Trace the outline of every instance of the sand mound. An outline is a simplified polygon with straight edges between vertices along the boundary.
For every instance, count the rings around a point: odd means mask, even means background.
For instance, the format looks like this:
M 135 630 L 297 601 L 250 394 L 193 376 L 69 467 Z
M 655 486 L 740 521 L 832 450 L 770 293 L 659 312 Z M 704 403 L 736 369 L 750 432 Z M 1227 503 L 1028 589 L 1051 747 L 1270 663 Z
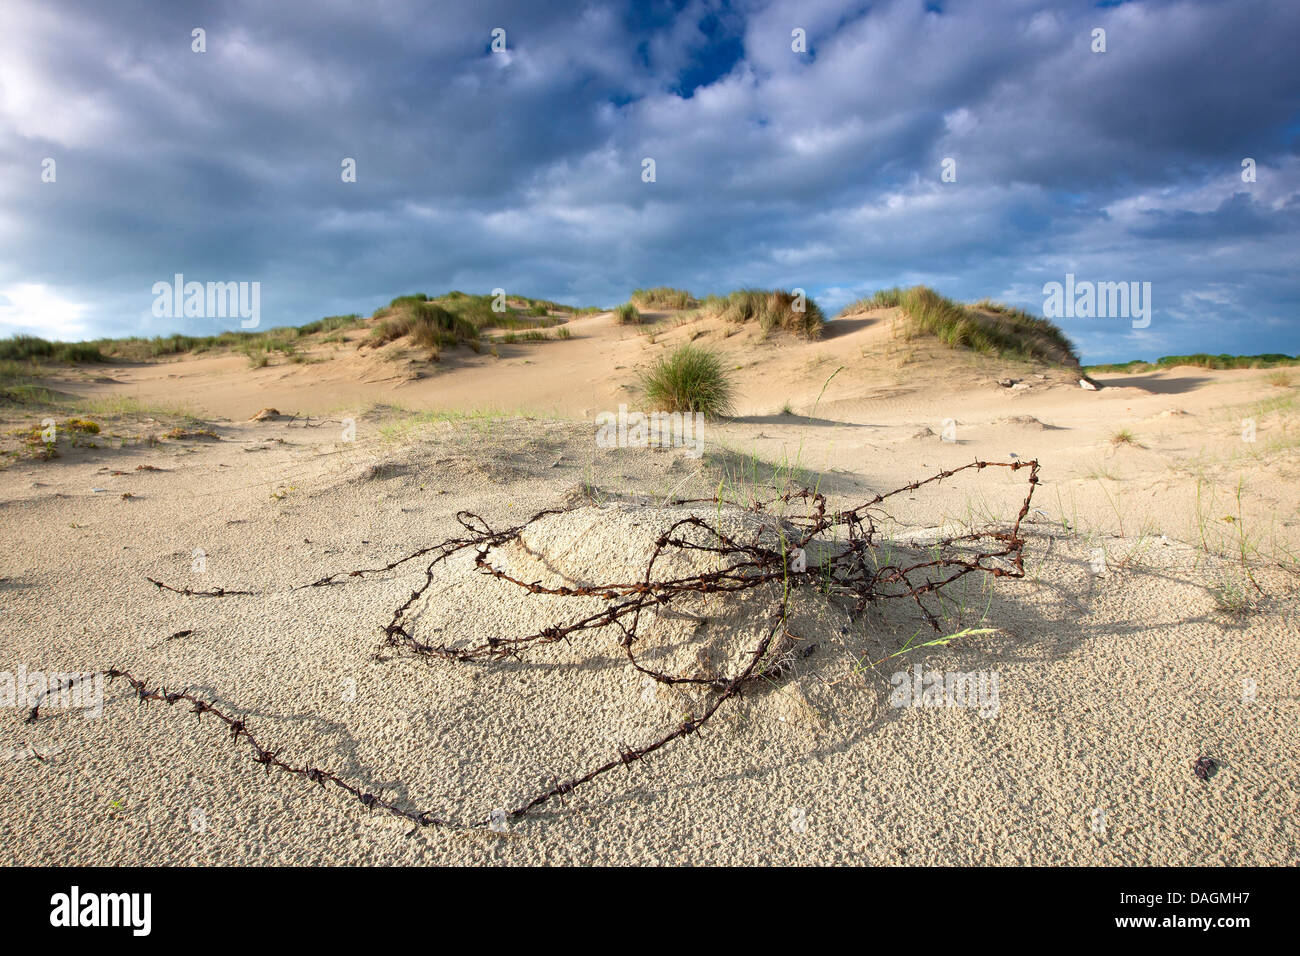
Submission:
M 1034 416 L 1026 415 L 1017 415 L 998 419 L 994 424 L 1003 425 L 1012 425 L 1019 426 L 1036 430 L 1045 430 L 1051 427 L 1045 424 Z
M 586 507 L 544 517 L 524 530 L 517 542 L 494 552 L 514 575 L 525 578 L 542 573 L 548 585 L 589 586 L 598 582 L 634 582 L 643 580 L 657 540 L 678 522 L 694 517 L 707 522 L 737 544 L 780 548 L 781 532 L 790 540 L 799 537 L 794 525 L 776 518 L 738 510 L 710 511 L 676 507 L 659 507 L 617 503 L 602 507 Z M 653 567 L 652 581 L 664 581 L 718 569 L 718 558 L 709 551 L 693 551 L 670 548 L 663 551 Z M 673 533 L 701 547 L 717 547 L 718 539 L 695 527 L 683 526 Z
M 790 522 L 741 510 L 709 510 L 620 504 L 593 506 L 543 517 L 524 530 L 517 540 L 489 552 L 488 563 L 521 582 L 549 587 L 587 588 L 636 584 L 647 580 L 660 584 L 699 576 L 736 566 L 745 558 L 718 554 L 719 538 L 706 528 L 680 523 L 697 517 L 737 546 L 782 550 L 782 541 L 795 541 L 800 534 Z M 781 598 L 782 582 L 772 582 L 738 594 L 685 593 L 646 613 L 638 626 L 637 655 L 650 667 L 701 678 L 725 678 L 741 670 L 771 624 L 771 613 Z M 604 598 L 531 595 L 492 576 L 473 577 L 478 601 L 513 600 L 528 604 L 533 615 L 551 618 L 552 623 L 571 620 L 605 606 Z M 847 612 L 813 588 L 800 588 L 792 594 L 786 628 L 792 635 L 777 655 L 793 653 L 801 634 L 834 633 L 847 623 Z M 805 552 L 810 568 L 833 546 L 815 541 Z M 666 546 L 655 556 L 657 542 L 671 536 L 689 547 Z M 607 640 L 612 646 L 619 633 L 614 629 Z
M 414 622 L 417 640 L 433 640 L 458 652 L 471 645 L 474 634 L 486 631 L 504 640 L 562 627 L 627 603 L 649 567 L 651 585 L 681 582 L 687 586 L 665 602 L 645 605 L 635 621 L 631 614 L 608 626 L 574 631 L 568 644 L 535 644 L 527 656 L 555 667 L 577 650 L 587 667 L 630 662 L 624 651 L 625 627 L 637 633 L 634 648 L 639 665 L 688 679 L 729 680 L 742 672 L 773 625 L 785 586 L 780 576 L 734 592 L 696 589 L 692 583 L 719 571 L 740 567 L 751 559 L 743 549 L 719 555 L 717 531 L 739 548 L 781 550 L 781 535 L 788 541 L 799 537 L 795 527 L 776 518 L 738 510 L 693 510 L 617 504 L 544 515 L 512 540 L 486 551 L 485 562 L 513 581 L 479 571 L 467 550 L 441 565 L 427 604 Z M 769 674 L 793 661 L 794 655 L 811 653 L 805 636 L 840 632 L 849 626 L 848 611 L 814 587 L 801 587 L 790 593 L 787 617 L 764 658 L 763 671 Z M 655 687 L 652 691 L 704 699 L 706 687 Z M 552 594 L 527 591 L 533 583 L 545 588 L 594 589 L 592 594 Z M 813 567 L 829 544 L 806 549 L 807 566 Z M 682 545 L 666 545 L 650 567 L 657 543 L 670 535 Z M 696 518 L 708 526 L 678 523 Z

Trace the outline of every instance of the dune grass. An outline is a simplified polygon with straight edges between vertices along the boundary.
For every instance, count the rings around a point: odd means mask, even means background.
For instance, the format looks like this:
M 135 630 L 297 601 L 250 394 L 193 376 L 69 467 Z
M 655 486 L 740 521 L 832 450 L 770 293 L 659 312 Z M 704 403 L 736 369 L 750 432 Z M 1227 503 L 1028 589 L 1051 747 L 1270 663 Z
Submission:
M 35 359 L 24 359 L 2 358 L 0 362 L 0 382 L 9 383 L 15 383 L 28 381 L 39 376 L 43 370 L 40 364 Z
M 376 320 L 384 330 L 365 339 L 366 344 L 381 344 L 406 334 L 415 334 L 419 346 L 435 343 L 445 346 L 477 339 L 471 330 L 496 327 L 526 329 L 557 324 L 575 315 L 599 312 L 595 307 L 582 309 L 549 300 L 511 295 L 510 300 L 524 306 L 501 312 L 493 311 L 494 296 L 453 291 L 435 299 L 423 293 L 398 297 L 374 313 L 370 320 L 356 314 L 328 316 L 296 327 L 284 326 L 262 331 L 229 330 L 213 335 L 173 334 L 148 338 L 136 336 L 69 343 L 47 340 L 33 335 L 17 335 L 0 340 L 0 361 L 70 364 L 117 361 L 140 362 L 176 355 L 197 354 L 215 350 L 244 352 L 256 368 L 268 363 L 270 352 L 283 352 L 288 362 L 310 361 L 297 350 L 299 346 L 285 347 L 303 337 L 322 336 L 305 345 L 346 342 L 348 331 L 364 329 Z M 440 308 L 447 315 L 435 314 L 420 302 Z
M 73 343 L 53 342 L 31 335 L 15 335 L 8 339 L 0 340 L 0 360 L 20 361 L 39 360 L 63 363 L 86 363 L 107 361 L 101 351 L 94 343 L 84 342 Z
M 700 412 L 712 418 L 729 416 L 733 411 L 734 386 L 721 359 L 716 353 L 687 343 L 659 359 L 640 373 L 640 384 L 647 399 L 656 410 L 672 412 Z
M 841 311 L 840 315 L 844 315 L 877 309 L 901 307 L 902 303 L 903 290 L 897 286 L 889 289 L 879 290 L 871 296 L 860 299 L 848 305 Z
M 545 329 L 526 329 L 517 331 L 512 329 L 492 340 L 501 344 L 516 344 L 520 342 L 534 342 L 551 341 L 551 337 Z M 567 338 L 568 334 L 562 334 L 560 338 Z M 560 332 L 567 333 L 563 328 Z
M 649 309 L 663 309 L 680 310 L 697 307 L 699 303 L 689 291 L 663 286 L 651 288 L 634 290 L 631 296 L 631 302 L 642 308 Z
M 614 311 L 614 319 L 616 324 L 621 325 L 633 325 L 640 324 L 641 320 L 641 315 L 636 305 L 629 301 L 617 307 Z
M 0 406 L 17 406 L 21 407 L 36 406 L 48 406 L 57 404 L 60 400 L 60 396 L 53 391 L 42 386 L 20 382 L 8 382 L 0 380 Z
M 422 294 L 397 297 L 386 307 L 376 312 L 374 318 L 380 320 L 361 343 L 362 347 L 378 347 L 407 336 L 414 345 L 436 351 L 443 347 L 451 347 L 479 337 L 479 327 L 463 314 L 458 314 Z
M 825 317 L 821 309 L 811 298 L 798 296 L 786 290 L 743 289 L 734 291 L 724 297 L 708 297 L 704 307 L 727 321 L 739 323 L 757 322 L 765 334 L 779 329 L 811 340 L 820 337 L 824 329 Z
M 901 308 L 907 317 L 914 333 L 933 335 L 948 346 L 1019 359 L 1044 361 L 1078 367 L 1078 359 L 1071 342 L 1054 323 L 1020 309 L 984 299 L 972 306 L 967 306 L 946 297 L 925 286 L 915 286 L 907 289 L 894 288 L 879 291 L 872 296 L 850 304 L 839 315 L 846 315 L 879 308 Z
M 1089 365 L 1084 368 L 1088 373 L 1122 373 L 1131 374 L 1161 370 L 1181 366 L 1195 367 L 1213 370 L 1236 369 L 1265 369 L 1300 365 L 1300 356 L 1291 356 L 1280 353 L 1267 353 L 1255 355 L 1240 355 L 1195 353 L 1187 355 L 1164 356 L 1152 362 L 1134 360 L 1124 363 Z
M 354 314 L 331 316 L 310 322 L 298 327 L 297 331 L 302 335 L 310 335 L 322 332 L 334 332 L 346 330 L 354 327 L 362 321 L 361 316 Z
M 0 362 L 0 406 L 28 406 L 51 405 L 60 400 L 58 394 L 49 389 L 35 383 L 35 380 L 47 372 L 35 358 L 18 359 L 12 358 L 2 358 Z

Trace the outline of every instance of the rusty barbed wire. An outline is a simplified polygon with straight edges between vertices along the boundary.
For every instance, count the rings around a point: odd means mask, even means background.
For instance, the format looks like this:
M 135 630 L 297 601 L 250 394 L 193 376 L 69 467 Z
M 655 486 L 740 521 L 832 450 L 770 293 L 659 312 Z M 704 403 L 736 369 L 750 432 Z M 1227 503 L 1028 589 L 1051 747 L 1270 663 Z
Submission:
M 1038 479 L 1039 461 L 986 462 L 978 460 L 877 495 L 852 509 L 828 512 L 827 496 L 800 486 L 740 510 L 778 519 L 774 530 L 763 523 L 748 541 L 738 540 L 699 515 L 689 512 L 658 535 L 642 575 L 636 580 L 570 586 L 520 580 L 490 562 L 491 551 L 518 540 L 529 527 L 546 517 L 571 511 L 574 506 L 541 510 L 523 523 L 495 531 L 482 516 L 462 510 L 455 517 L 468 534 L 417 550 L 382 567 L 336 572 L 293 589 L 338 585 L 348 579 L 391 571 L 411 561 L 434 555 L 424 570 L 424 578 L 384 626 L 381 646 L 416 656 L 466 663 L 521 658 L 525 651 L 612 626 L 620 631 L 619 643 L 633 668 L 662 684 L 695 684 L 712 696 L 699 711 L 640 747 L 621 746 L 614 757 L 583 773 L 560 781 L 509 810 L 508 817 L 519 818 L 620 766 L 628 768 L 680 738 L 698 734 L 728 701 L 740 696 L 750 684 L 778 679 L 790 670 L 794 637 L 784 628 L 792 592 L 811 585 L 836 598 L 851 598 L 850 620 L 856 620 L 873 601 L 911 597 L 933 629 L 939 629 L 939 618 L 924 601 L 967 574 L 979 571 L 992 577 L 1024 577 L 1021 524 L 1028 514 Z M 407 615 L 432 587 L 439 565 L 466 549 L 474 549 L 477 570 L 538 596 L 603 599 L 605 609 L 521 636 L 495 637 L 464 647 L 425 643 L 414 635 Z M 940 538 L 931 547 L 934 557 L 911 564 L 875 563 L 876 509 L 890 498 L 969 471 L 989 468 L 1028 469 L 1026 496 L 1008 531 L 987 530 Z M 732 594 L 751 591 L 766 585 L 780 586 L 762 635 L 742 659 L 745 663 L 732 676 L 702 677 L 667 673 L 642 664 L 635 651 L 642 612 L 667 605 L 684 595 Z M 236 744 L 241 738 L 253 749 L 255 763 L 348 793 L 369 810 L 384 811 L 415 823 L 412 833 L 427 825 L 469 830 L 490 825 L 491 817 L 463 823 L 432 811 L 411 809 L 354 785 L 328 769 L 292 764 L 254 738 L 243 720 L 188 692 L 152 688 L 124 668 L 107 670 L 108 679 L 125 678 L 141 702 L 188 703 L 199 718 L 209 713 L 226 726 Z M 667 552 L 699 551 L 717 557 L 717 569 L 656 581 L 654 567 Z M 847 539 L 815 566 L 797 570 L 787 558 L 823 536 L 841 531 Z M 173 587 L 147 577 L 157 588 L 188 596 L 227 597 L 252 593 L 218 588 L 206 592 Z M 704 505 L 719 508 L 728 503 L 717 497 L 671 500 L 673 507 Z M 955 544 L 996 543 L 964 556 L 952 550 Z M 763 534 L 775 530 L 782 540 L 778 548 L 762 544 Z M 803 502 L 804 512 L 787 515 L 784 508 Z M 788 542 L 782 533 L 781 524 L 792 531 Z
M 257 592 L 243 590 L 232 590 L 219 587 L 207 590 L 195 590 L 188 587 L 178 588 L 146 576 L 146 580 L 160 590 L 165 590 L 185 596 L 214 597 L 239 596 L 251 596 Z
M 323 418 L 313 421 L 313 416 L 309 415 L 303 415 L 295 413 L 288 421 L 284 422 L 284 427 L 292 427 L 296 422 L 299 427 L 308 428 L 319 428 L 326 424 L 345 425 L 346 421 Z

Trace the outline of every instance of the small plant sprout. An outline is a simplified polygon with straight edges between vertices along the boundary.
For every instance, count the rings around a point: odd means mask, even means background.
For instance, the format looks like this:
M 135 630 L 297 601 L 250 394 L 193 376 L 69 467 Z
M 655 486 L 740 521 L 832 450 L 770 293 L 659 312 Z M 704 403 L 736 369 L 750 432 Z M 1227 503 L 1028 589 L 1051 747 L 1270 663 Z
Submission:
M 920 643 L 915 642 L 921 631 L 914 632 L 900 649 L 873 661 L 868 661 L 865 655 L 857 661 L 853 670 L 855 674 L 874 668 L 892 659 L 921 649 L 946 646 L 959 639 L 993 634 L 997 632 L 997 628 L 974 628 L 968 627 L 960 631 Z
M 1209 588 L 1218 611 L 1232 617 L 1244 617 L 1253 610 L 1253 604 L 1251 596 L 1247 589 L 1234 581 L 1226 580 Z

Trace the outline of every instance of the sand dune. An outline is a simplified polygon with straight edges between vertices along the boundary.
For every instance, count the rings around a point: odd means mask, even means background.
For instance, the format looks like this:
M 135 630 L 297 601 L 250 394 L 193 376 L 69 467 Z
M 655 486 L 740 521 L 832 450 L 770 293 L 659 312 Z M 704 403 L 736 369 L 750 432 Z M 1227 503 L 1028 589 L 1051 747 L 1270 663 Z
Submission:
M 938 604 L 945 633 L 983 631 L 865 668 L 929 629 L 909 602 L 884 602 L 851 624 L 840 606 L 810 599 L 789 626 L 814 650 L 719 714 L 710 729 L 509 824 L 506 834 L 411 825 L 305 781 L 266 772 L 213 721 L 157 702 L 141 707 L 121 681 L 107 685 L 102 718 L 49 708 L 32 724 L 16 706 L 4 718 L 0 780 L 5 788 L 4 863 L 841 862 L 876 863 L 1296 864 L 1300 742 L 1296 555 L 1300 553 L 1300 445 L 1293 388 L 1271 384 L 1265 372 L 1188 369 L 1099 377 L 1100 391 L 1079 389 L 1077 372 L 980 356 L 902 334 L 892 309 L 834 322 L 814 343 L 682 313 L 652 313 L 645 327 L 616 326 L 608 313 L 570 320 L 570 339 L 499 346 L 500 357 L 450 348 L 433 364 L 399 343 L 374 351 L 346 342 L 311 347 L 307 362 L 252 369 L 242 355 L 218 354 L 72 370 L 43 384 L 98 404 L 100 431 L 44 462 L 21 457 L 0 471 L 0 590 L 7 657 L 53 673 L 119 667 L 218 702 L 285 757 L 321 767 L 401 805 L 475 820 L 656 736 L 708 702 L 698 689 L 645 682 L 608 631 L 483 665 L 426 660 L 384 651 L 382 626 L 425 576 L 424 561 L 330 587 L 294 589 L 333 572 L 378 567 L 459 533 L 462 509 L 507 527 L 546 507 L 575 506 L 499 559 L 529 581 L 631 575 L 669 516 L 666 499 L 728 493 L 741 501 L 771 479 L 815 484 L 838 508 L 973 460 L 1039 460 L 1042 478 L 1026 520 L 1025 578 L 979 578 Z M 637 402 L 636 369 L 692 339 L 723 354 L 739 385 L 735 419 L 706 425 L 702 459 L 679 449 L 598 448 L 593 440 L 595 415 Z M 467 552 L 436 569 L 411 626 L 446 643 L 505 637 L 582 609 L 483 576 Z M 1013 475 L 980 473 L 891 498 L 882 528 L 890 554 L 925 554 L 929 532 L 1009 521 L 1025 492 Z M 736 668 L 762 610 L 718 596 L 648 624 L 674 667 Z M 996 707 L 897 705 L 913 668 L 995 679 Z M 256 593 L 207 599 L 158 590 L 145 577 L 196 590 L 225 588 Z M 14 408 L 4 410 L 6 433 L 37 424 Z M 1190 769 L 1204 755 L 1219 767 L 1207 782 Z M 177 418 L 177 402 L 205 425 Z M 284 415 L 252 422 L 268 406 Z

